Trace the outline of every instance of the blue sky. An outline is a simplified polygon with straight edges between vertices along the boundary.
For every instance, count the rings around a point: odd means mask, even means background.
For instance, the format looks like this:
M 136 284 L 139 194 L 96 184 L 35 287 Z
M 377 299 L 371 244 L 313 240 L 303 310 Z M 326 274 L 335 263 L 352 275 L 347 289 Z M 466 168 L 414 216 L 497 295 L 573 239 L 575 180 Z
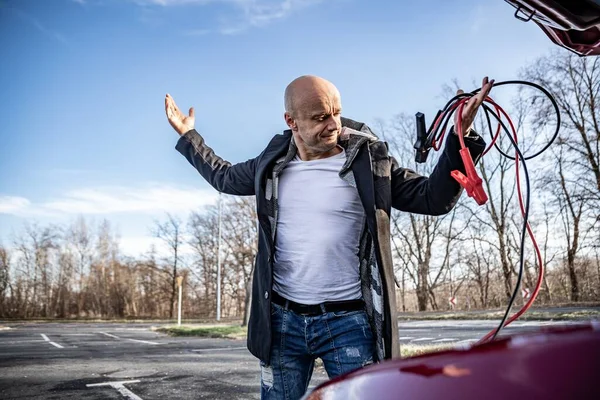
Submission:
M 197 128 L 219 155 L 233 162 L 247 160 L 260 152 L 273 134 L 283 131 L 283 92 L 288 82 L 302 74 L 317 74 L 330 80 L 340 88 L 345 116 L 371 123 L 403 112 L 411 114 L 422 110 L 430 117 L 447 99 L 440 97 L 442 85 L 456 78 L 472 90 L 470 83 L 488 75 L 498 81 L 517 78 L 518 70 L 555 48 L 537 26 L 514 19 L 514 9 L 502 0 L 424 0 L 414 1 L 320 0 L 0 0 L 0 134 L 2 142 L 0 157 L 0 241 L 7 245 L 25 222 L 66 223 L 80 216 L 97 220 L 107 218 L 120 233 L 124 252 L 135 255 L 147 249 L 153 219 L 164 217 L 166 210 L 182 216 L 216 200 L 216 194 L 174 148 L 178 137 L 164 117 L 164 96 L 168 91 L 182 108 L 196 107 Z

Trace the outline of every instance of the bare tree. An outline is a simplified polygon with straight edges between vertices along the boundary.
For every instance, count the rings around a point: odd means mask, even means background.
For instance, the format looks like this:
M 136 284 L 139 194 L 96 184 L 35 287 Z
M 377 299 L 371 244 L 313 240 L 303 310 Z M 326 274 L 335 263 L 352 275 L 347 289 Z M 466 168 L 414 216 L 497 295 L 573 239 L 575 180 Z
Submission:
M 554 205 L 559 213 L 565 242 L 565 268 L 568 275 L 570 290 L 570 300 L 580 301 L 580 282 L 576 271 L 577 259 L 589 243 L 587 238 L 600 214 L 599 210 L 600 202 L 600 61 L 596 59 L 579 58 L 570 54 L 556 52 L 551 55 L 540 59 L 533 65 L 523 71 L 524 77 L 539 83 L 551 91 L 564 118 L 562 122 L 559 138 L 547 161 L 556 167 L 547 171 L 544 181 L 544 187 L 551 192 L 555 199 Z M 556 122 L 552 104 L 536 92 L 530 95 L 535 105 L 536 117 L 535 127 L 544 127 L 550 122 Z
M 192 212 L 188 221 L 188 226 L 190 234 L 189 243 L 194 252 L 194 258 L 191 271 L 198 283 L 200 293 L 199 297 L 201 304 L 200 308 L 202 313 L 207 316 L 214 315 L 216 308 L 217 248 L 218 229 L 217 212 L 215 207 L 208 207 L 205 212 Z
M 8 297 L 8 289 L 10 288 L 10 284 L 11 280 L 10 273 L 11 256 L 8 250 L 4 246 L 0 245 L 0 317 L 5 317 L 10 314 Z
M 438 307 L 434 289 L 444 283 L 444 271 L 450 264 L 451 243 L 456 237 L 453 228 L 455 213 L 441 217 L 403 213 L 394 211 L 391 218 L 393 246 L 395 250 L 395 258 L 400 260 L 402 264 L 406 266 L 402 271 L 407 273 L 416 289 L 418 310 L 425 311 L 429 302 L 434 309 Z M 414 152 L 412 146 L 416 131 L 413 118 L 400 114 L 393 119 L 390 129 L 384 124 L 380 124 L 379 130 L 390 146 L 393 154 L 403 166 L 412 166 L 417 172 L 427 175 L 432 171 L 434 162 L 423 165 L 416 164 L 412 161 Z
M 560 146 L 565 148 L 564 160 L 569 163 L 569 167 L 585 173 L 578 175 L 577 180 L 569 182 L 580 187 L 586 193 L 586 197 L 598 200 L 600 197 L 600 60 L 596 58 L 581 58 L 569 53 L 555 51 L 550 55 L 541 58 L 524 70 L 523 76 L 546 87 L 554 96 L 562 115 L 567 117 L 562 120 Z M 531 98 L 535 102 L 537 114 L 536 126 L 544 126 L 555 122 L 554 112 L 550 103 L 540 93 L 534 93 Z
M 257 220 L 255 202 L 253 198 L 247 197 L 242 197 L 234 199 L 226 204 L 227 216 L 224 221 L 224 241 L 230 250 L 232 261 L 229 265 L 235 270 L 235 279 L 239 282 L 239 286 L 243 292 L 243 310 L 242 325 L 246 326 L 249 316 L 249 310 L 251 298 L 251 285 L 254 269 L 257 250 Z
M 65 239 L 69 248 L 73 248 L 74 257 L 76 258 L 74 275 L 74 279 L 72 283 L 74 292 L 76 297 L 76 316 L 81 316 L 84 311 L 84 307 L 88 290 L 86 290 L 86 281 L 90 274 L 90 269 L 94 254 L 94 250 L 93 235 L 89 225 L 83 217 L 79 217 L 68 229 Z
M 167 221 L 161 223 L 156 221 L 155 235 L 166 244 L 171 254 L 169 264 L 170 268 L 169 277 L 171 284 L 169 311 L 169 317 L 173 319 L 175 301 L 177 294 L 177 287 L 178 265 L 181 257 L 180 252 L 181 248 L 184 243 L 184 234 L 182 221 L 168 213 L 167 216 Z

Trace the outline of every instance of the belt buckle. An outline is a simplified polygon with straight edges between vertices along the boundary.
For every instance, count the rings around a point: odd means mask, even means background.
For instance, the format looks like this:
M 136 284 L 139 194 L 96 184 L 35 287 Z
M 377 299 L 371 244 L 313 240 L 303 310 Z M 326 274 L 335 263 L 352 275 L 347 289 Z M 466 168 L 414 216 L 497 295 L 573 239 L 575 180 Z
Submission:
M 325 313 L 325 308 L 323 304 L 323 303 L 319 304 L 311 305 L 298 304 L 299 310 L 298 309 L 298 314 L 306 316 L 314 316 L 322 314 L 320 313 Z

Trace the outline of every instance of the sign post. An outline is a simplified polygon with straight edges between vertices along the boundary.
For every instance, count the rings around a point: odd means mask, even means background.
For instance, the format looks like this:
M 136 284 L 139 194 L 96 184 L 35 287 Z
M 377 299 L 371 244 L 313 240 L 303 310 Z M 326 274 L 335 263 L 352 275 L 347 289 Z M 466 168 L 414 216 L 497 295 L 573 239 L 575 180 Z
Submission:
M 221 318 L 221 239 L 222 231 L 221 233 L 222 225 L 222 203 L 221 192 L 219 192 L 218 209 L 218 234 L 217 257 L 217 313 L 216 318 L 219 322 Z
M 177 280 L 179 290 L 178 297 L 178 326 L 181 326 L 181 320 L 182 300 L 182 285 L 183 277 L 178 275 Z
M 456 305 L 456 297 L 452 296 L 454 297 L 450 297 L 448 301 L 449 301 L 449 304 L 453 310 Z

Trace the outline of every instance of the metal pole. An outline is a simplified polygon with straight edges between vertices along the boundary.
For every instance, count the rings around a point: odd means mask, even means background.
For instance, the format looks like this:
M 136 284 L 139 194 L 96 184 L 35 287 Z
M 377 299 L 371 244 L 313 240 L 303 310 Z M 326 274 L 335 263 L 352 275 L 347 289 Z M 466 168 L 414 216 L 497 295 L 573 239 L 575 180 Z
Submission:
M 183 287 L 179 286 L 179 292 L 178 311 L 178 326 L 182 325 L 181 324 L 181 318 L 182 300 L 182 288 Z
M 218 239 L 217 262 L 217 321 L 220 321 L 221 315 L 221 233 L 222 225 L 221 221 L 222 207 L 222 199 L 221 194 L 219 191 L 218 210 Z
M 182 302 L 182 283 L 183 277 L 179 276 L 177 279 L 178 284 L 179 288 L 178 299 L 178 326 L 181 326 Z

